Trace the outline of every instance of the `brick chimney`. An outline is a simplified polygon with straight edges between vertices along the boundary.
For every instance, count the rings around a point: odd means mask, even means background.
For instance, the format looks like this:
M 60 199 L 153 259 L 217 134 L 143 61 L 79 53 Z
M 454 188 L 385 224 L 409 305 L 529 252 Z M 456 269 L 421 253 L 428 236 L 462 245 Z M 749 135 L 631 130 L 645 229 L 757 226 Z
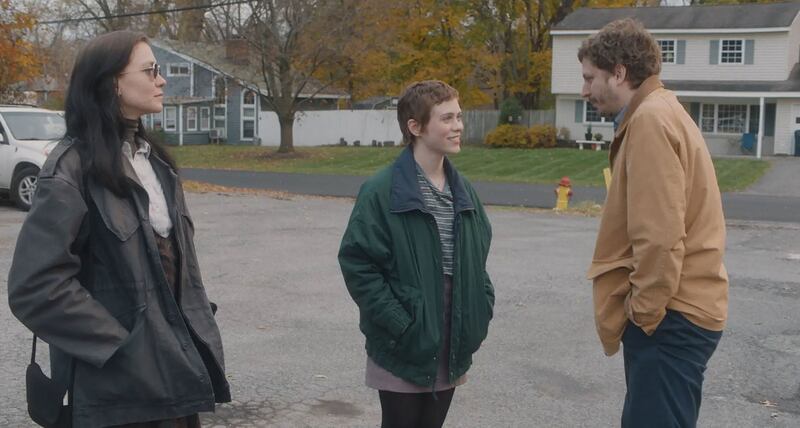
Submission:
M 237 65 L 249 65 L 250 61 L 249 52 L 249 47 L 247 41 L 244 39 L 229 39 L 225 41 L 225 58 Z

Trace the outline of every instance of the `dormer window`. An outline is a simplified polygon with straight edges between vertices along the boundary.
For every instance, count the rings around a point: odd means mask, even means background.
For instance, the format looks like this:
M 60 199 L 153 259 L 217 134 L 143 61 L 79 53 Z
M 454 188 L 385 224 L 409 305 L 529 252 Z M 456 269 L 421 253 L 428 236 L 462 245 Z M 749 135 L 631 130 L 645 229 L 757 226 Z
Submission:
M 663 64 L 676 64 L 676 40 L 657 40 L 661 51 L 661 58 Z
M 168 73 L 167 73 L 169 77 L 173 77 L 190 76 L 190 63 L 169 63 L 168 66 Z
M 721 39 L 720 60 L 720 64 L 744 64 L 744 59 L 745 55 L 744 52 L 745 48 L 743 40 L 733 39 Z

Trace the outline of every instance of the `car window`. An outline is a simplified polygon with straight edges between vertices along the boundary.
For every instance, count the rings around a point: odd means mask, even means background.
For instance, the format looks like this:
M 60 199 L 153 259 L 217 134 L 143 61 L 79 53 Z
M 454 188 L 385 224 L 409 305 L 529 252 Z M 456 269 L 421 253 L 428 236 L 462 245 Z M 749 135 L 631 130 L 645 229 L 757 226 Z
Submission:
M 3 116 L 8 127 L 11 133 L 16 140 L 54 140 L 62 138 L 65 134 L 66 130 L 66 125 L 63 117 L 54 112 L 4 112 Z

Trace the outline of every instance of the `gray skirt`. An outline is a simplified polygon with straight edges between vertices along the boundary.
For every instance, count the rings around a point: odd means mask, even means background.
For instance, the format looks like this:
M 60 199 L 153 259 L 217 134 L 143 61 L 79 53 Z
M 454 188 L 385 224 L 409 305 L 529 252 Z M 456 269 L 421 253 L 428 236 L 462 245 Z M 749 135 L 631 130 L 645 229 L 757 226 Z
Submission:
M 375 389 L 386 391 L 402 393 L 421 393 L 447 390 L 464 384 L 467 379 L 466 374 L 460 377 L 453 382 L 449 382 L 449 362 L 450 340 L 452 289 L 453 285 L 451 276 L 445 274 L 444 279 L 444 332 L 442 344 L 439 354 L 439 365 L 437 369 L 436 379 L 433 388 L 421 386 L 401 379 L 375 363 L 371 358 L 367 357 L 366 368 L 366 386 Z

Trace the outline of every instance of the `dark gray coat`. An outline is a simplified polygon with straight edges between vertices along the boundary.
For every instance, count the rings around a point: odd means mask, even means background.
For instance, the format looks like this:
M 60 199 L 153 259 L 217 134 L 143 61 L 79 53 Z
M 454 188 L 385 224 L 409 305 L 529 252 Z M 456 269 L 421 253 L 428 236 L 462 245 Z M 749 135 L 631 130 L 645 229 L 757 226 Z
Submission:
M 194 230 L 178 175 L 154 153 L 149 157 L 165 193 L 179 254 L 180 306 L 176 303 L 167 283 L 148 213 L 149 199 L 128 162 L 123 162 L 132 190 L 130 197 L 119 197 L 90 178 L 84 181 L 80 157 L 68 137 L 56 147 L 41 170 L 34 204 L 21 229 L 8 281 L 9 302 L 13 315 L 51 346 L 51 365 L 54 378 L 72 387 L 74 427 L 98 427 L 176 417 L 214 409 L 214 402 L 230 402 L 229 387 L 225 378 L 222 343 L 200 275 L 193 240 Z

